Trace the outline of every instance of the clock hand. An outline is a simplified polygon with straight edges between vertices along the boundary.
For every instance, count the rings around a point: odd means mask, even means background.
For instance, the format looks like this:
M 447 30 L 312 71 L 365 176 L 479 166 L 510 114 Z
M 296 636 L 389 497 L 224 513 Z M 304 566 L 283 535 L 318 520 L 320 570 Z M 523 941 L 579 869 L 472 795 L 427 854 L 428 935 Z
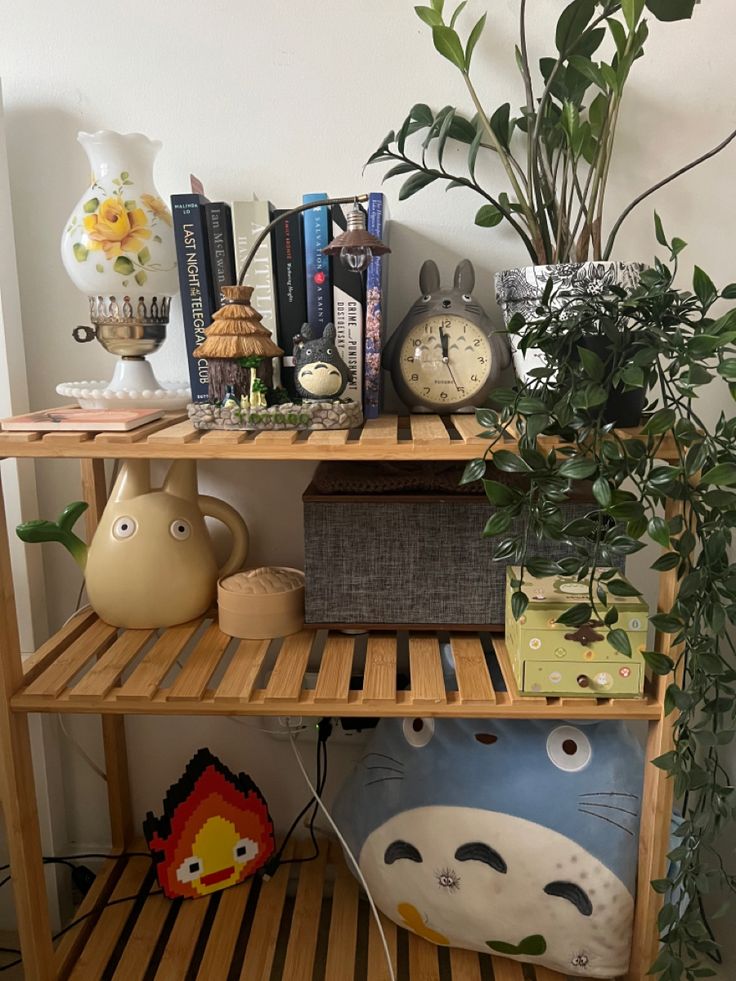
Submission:
M 440 325 L 439 330 L 442 352 L 443 360 L 446 364 L 449 359 L 448 347 L 449 345 L 449 339 L 447 335 L 443 331 L 442 325 Z

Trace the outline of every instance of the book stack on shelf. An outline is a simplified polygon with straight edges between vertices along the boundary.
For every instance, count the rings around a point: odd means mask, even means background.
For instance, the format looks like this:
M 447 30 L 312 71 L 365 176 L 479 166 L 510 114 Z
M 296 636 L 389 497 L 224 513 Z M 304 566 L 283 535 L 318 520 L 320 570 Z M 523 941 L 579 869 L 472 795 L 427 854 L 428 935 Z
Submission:
M 353 272 L 320 251 L 347 226 L 345 206 L 335 205 L 315 208 L 282 220 L 262 243 L 248 272 L 248 284 L 253 286 L 253 302 L 274 342 L 284 350 L 284 357 L 274 364 L 274 384 L 283 386 L 291 399 L 297 399 L 292 355 L 294 342 L 307 322 L 319 338 L 329 322 L 335 324 L 337 349 L 353 376 L 343 396 L 361 406 L 365 418 L 377 418 L 382 406 L 381 353 L 385 330 L 387 256 L 373 257 L 365 273 Z M 285 209 L 275 209 L 270 202 L 256 199 L 227 202 L 209 202 L 199 186 L 192 192 L 171 197 L 190 379 L 193 403 L 209 402 L 207 362 L 191 354 L 204 341 L 204 334 L 221 302 L 220 287 L 236 284 L 238 271 L 261 231 Z M 371 193 L 367 205 L 367 231 L 386 242 L 388 223 L 383 193 Z M 303 202 L 328 198 L 326 194 L 304 194 Z

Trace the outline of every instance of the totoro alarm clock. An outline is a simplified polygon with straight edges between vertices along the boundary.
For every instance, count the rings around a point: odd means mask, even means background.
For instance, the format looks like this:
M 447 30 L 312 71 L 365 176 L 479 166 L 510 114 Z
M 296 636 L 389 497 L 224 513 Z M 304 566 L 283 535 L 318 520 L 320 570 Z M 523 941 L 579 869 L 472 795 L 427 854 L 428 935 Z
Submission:
M 394 332 L 384 350 L 383 367 L 390 371 L 398 396 L 414 412 L 427 412 L 443 414 L 472 411 L 485 403 L 492 389 L 497 385 L 501 372 L 510 362 L 510 352 L 505 336 L 495 331 L 483 308 L 472 296 L 475 280 L 473 264 L 465 258 L 456 267 L 452 288 L 441 288 L 439 271 L 435 262 L 427 259 L 422 266 L 419 279 L 421 295 Z

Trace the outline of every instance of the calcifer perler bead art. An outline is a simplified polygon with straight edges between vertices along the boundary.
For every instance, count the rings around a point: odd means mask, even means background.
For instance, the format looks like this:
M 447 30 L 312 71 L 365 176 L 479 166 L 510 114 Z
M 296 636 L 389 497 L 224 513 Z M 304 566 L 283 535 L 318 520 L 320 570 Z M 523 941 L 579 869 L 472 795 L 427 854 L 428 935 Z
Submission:
M 274 852 L 274 831 L 267 805 L 258 788 L 246 774 L 235 775 L 207 749 L 201 749 L 193 756 L 180 780 L 168 789 L 160 819 L 150 811 L 144 822 L 144 833 L 156 867 L 159 882 L 167 898 L 198 898 L 237 884 L 254 874 Z

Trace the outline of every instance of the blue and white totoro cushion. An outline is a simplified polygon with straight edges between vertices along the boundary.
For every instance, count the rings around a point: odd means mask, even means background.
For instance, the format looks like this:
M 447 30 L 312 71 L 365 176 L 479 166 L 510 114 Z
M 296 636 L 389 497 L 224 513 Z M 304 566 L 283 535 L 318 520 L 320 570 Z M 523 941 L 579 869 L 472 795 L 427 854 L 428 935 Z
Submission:
M 642 748 L 623 723 L 616 721 L 574 725 L 556 721 L 389 719 L 381 721 L 368 748 L 337 796 L 335 818 L 358 861 L 378 907 L 392 920 L 435 943 L 494 953 L 546 966 L 562 973 L 607 979 L 627 972 L 632 933 L 643 759 Z

